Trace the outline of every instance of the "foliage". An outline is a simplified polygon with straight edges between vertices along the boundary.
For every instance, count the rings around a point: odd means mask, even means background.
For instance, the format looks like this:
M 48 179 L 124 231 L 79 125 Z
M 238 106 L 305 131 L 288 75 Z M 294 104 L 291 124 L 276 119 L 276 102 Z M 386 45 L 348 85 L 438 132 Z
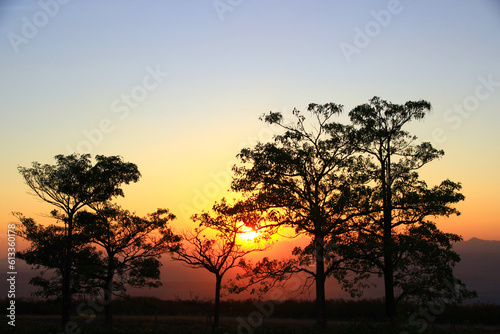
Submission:
M 297 234 L 308 235 L 311 239 L 310 245 L 303 249 L 298 247 L 294 250 L 295 259 L 286 259 L 282 261 L 265 259 L 258 264 L 246 264 L 247 274 L 239 278 L 249 278 L 249 284 L 262 283 L 261 291 L 287 280 L 293 274 L 299 272 L 306 273 L 313 280 L 306 280 L 307 285 L 315 283 L 318 306 L 318 323 L 324 323 L 324 309 L 325 297 L 324 286 L 326 277 L 334 273 L 345 260 L 326 248 L 327 244 L 341 243 L 344 234 L 352 229 L 351 220 L 363 213 L 363 207 L 368 207 L 368 189 L 365 184 L 369 180 L 365 172 L 367 161 L 362 157 L 355 158 L 356 146 L 353 128 L 332 121 L 333 117 L 342 112 L 342 106 L 332 103 L 322 105 L 310 104 L 308 108 L 312 121 L 310 126 L 307 118 L 294 108 L 293 115 L 297 124 L 286 124 L 282 114 L 272 112 L 262 118 L 267 123 L 276 124 L 282 128 L 285 133 L 276 135 L 273 142 L 259 143 L 253 148 L 244 148 L 238 156 L 242 164 L 234 168 L 235 176 L 232 185 L 233 190 L 244 192 L 248 199 L 240 205 L 247 210 L 264 212 L 260 228 L 292 227 Z M 265 282 L 269 278 L 274 279 L 272 283 Z
M 72 268 L 72 294 L 95 295 L 101 290 L 106 298 L 105 309 L 111 304 L 111 294 L 115 292 L 125 293 L 127 284 L 134 287 L 161 287 L 160 274 L 160 256 L 168 251 L 180 238 L 173 233 L 167 224 L 176 217 L 165 209 L 160 209 L 144 218 L 139 217 L 115 205 L 107 204 L 94 213 L 83 211 L 78 212 L 74 220 Z M 60 250 L 64 246 L 65 238 L 64 228 L 54 225 L 46 227 L 36 223 L 30 218 L 17 214 L 22 224 L 20 236 L 31 242 L 29 249 L 18 253 L 18 257 L 38 269 L 43 268 L 41 274 L 31 279 L 30 283 L 41 288 L 34 295 L 48 298 L 54 296 L 61 298 L 61 273 L 64 266 L 64 258 Z M 111 327 L 111 311 L 105 315 Z
M 417 138 L 403 129 L 410 121 L 423 119 L 431 105 L 426 101 L 409 101 L 400 106 L 374 96 L 368 103 L 356 107 L 349 113 L 351 125 L 343 125 L 332 119 L 343 111 L 343 106 L 333 103 L 308 105 L 309 118 L 294 108 L 294 123 L 288 123 L 281 113 L 271 112 L 261 117 L 264 122 L 277 125 L 283 130 L 273 141 L 242 149 L 238 155 L 241 163 L 234 167 L 233 190 L 243 193 L 244 199 L 230 207 L 225 200 L 215 204 L 211 213 L 196 214 L 191 218 L 199 227 L 175 236 L 167 224 L 176 217 L 164 208 L 143 218 L 108 202 L 114 197 L 123 196 L 122 185 L 138 181 L 140 174 L 135 164 L 123 162 L 121 157 L 96 156 L 94 165 L 89 154 L 57 155 L 55 165 L 33 163 L 30 168 L 18 167 L 19 171 L 36 196 L 56 207 L 52 214 L 63 226 L 52 225 L 45 227 L 17 213 L 22 224 L 21 235 L 32 244 L 18 256 L 42 272 L 29 282 L 41 288 L 36 295 L 47 297 L 56 296 L 62 298 L 63 324 L 68 322 L 72 294 L 96 294 L 98 287 L 104 292 L 106 319 L 110 325 L 112 293 L 125 292 L 126 286 L 143 287 L 160 287 L 160 256 L 168 250 L 174 259 L 194 268 L 204 268 L 215 275 L 214 329 L 219 326 L 220 301 L 223 277 L 231 268 L 240 267 L 244 271 L 224 286 L 233 294 L 252 288 L 251 292 L 264 293 L 275 287 L 283 286 L 298 272 L 306 276 L 300 288 L 316 287 L 316 319 L 319 327 L 327 327 L 325 280 L 334 275 L 353 296 L 361 296 L 371 275 L 384 276 L 386 316 L 394 318 L 398 302 L 424 305 L 439 299 L 451 304 L 475 296 L 453 275 L 453 268 L 460 259 L 452 245 L 462 239 L 459 235 L 441 232 L 431 218 L 461 214 L 453 205 L 463 200 L 460 183 L 446 180 L 430 188 L 419 176 L 417 170 L 445 154 L 427 142 L 416 144 Z M 265 258 L 255 263 L 246 259 L 249 253 L 269 249 L 271 234 L 292 228 L 297 236 L 307 236 L 311 241 L 304 247 L 295 247 L 290 258 L 278 259 Z M 260 234 L 253 243 L 245 242 L 241 238 L 249 229 Z
M 64 227 L 54 225 L 44 226 L 35 222 L 32 218 L 27 218 L 19 213 L 15 213 L 16 217 L 21 221 L 18 232 L 21 237 L 30 242 L 29 248 L 16 253 L 16 257 L 33 266 L 33 269 L 40 270 L 39 274 L 31 278 L 29 283 L 40 288 L 33 295 L 48 298 L 53 297 L 62 298 L 62 280 L 61 276 L 65 263 L 64 253 L 60 251 L 65 248 L 66 236 Z M 75 234 L 73 240 L 73 255 L 71 259 L 71 269 L 73 273 L 71 284 L 71 290 L 72 294 L 88 294 L 93 295 L 97 293 L 98 282 L 89 278 L 91 274 L 94 275 L 98 273 L 100 269 L 99 265 L 100 257 L 98 253 L 93 246 L 89 245 L 89 240 L 87 236 L 80 234 Z
M 159 269 L 161 265 L 159 261 L 160 256 L 168 251 L 180 238 L 174 234 L 168 224 L 176 217 L 166 209 L 159 209 L 155 212 L 144 217 L 139 217 L 134 214 L 115 205 L 107 203 L 102 207 L 97 208 L 96 212 L 80 211 L 75 218 L 75 226 L 81 233 L 89 238 L 90 242 L 100 247 L 104 252 L 101 262 L 107 274 L 117 274 L 119 279 L 114 282 L 114 289 L 125 291 L 125 286 L 129 285 L 133 287 L 157 287 L 162 285 L 159 279 Z M 98 277 L 105 281 L 107 276 Z
M 161 286 L 160 277 L 160 256 L 168 251 L 172 245 L 180 240 L 169 228 L 168 223 L 176 217 L 166 209 L 159 209 L 154 213 L 142 218 L 109 203 L 105 203 L 101 206 L 95 207 L 95 213 L 80 210 L 75 217 L 75 227 L 80 233 L 88 238 L 89 242 L 101 249 L 98 264 L 99 270 L 88 275 L 87 279 L 98 282 L 105 297 L 105 314 L 107 327 L 112 327 L 112 314 L 111 310 L 112 294 L 116 292 L 125 293 L 127 285 L 135 287 L 147 287 L 152 288 Z
M 108 157 L 100 155 L 95 156 L 96 163 L 92 165 L 91 156 L 87 154 L 80 155 L 74 154 L 70 155 L 55 155 L 56 164 L 52 165 L 33 162 L 31 168 L 17 167 L 28 185 L 38 197 L 62 210 L 68 217 L 72 217 L 77 211 L 85 206 L 89 206 L 106 201 L 114 197 L 123 196 L 122 184 L 127 184 L 138 181 L 140 174 L 135 164 L 122 161 L 120 156 L 112 156 Z
M 215 296 L 213 328 L 219 328 L 220 299 L 223 277 L 231 269 L 239 266 L 244 257 L 251 253 L 268 249 L 270 245 L 267 241 L 269 240 L 269 234 L 263 234 L 250 243 L 242 241 L 242 237 L 248 228 L 245 222 L 256 220 L 256 215 L 252 213 L 234 211 L 223 198 L 222 203 L 215 203 L 212 214 L 206 212 L 192 217 L 193 221 L 198 223 L 199 227 L 191 231 L 186 231 L 183 235 L 183 242 L 181 246 L 172 249 L 173 260 L 180 261 L 193 268 L 203 268 L 214 274 L 216 279 L 215 286 Z
M 18 167 L 19 171 L 32 191 L 42 200 L 54 206 L 62 212 L 52 211 L 52 215 L 64 223 L 61 248 L 63 265 L 59 270 L 62 278 L 61 283 L 61 293 L 63 302 L 62 311 L 62 323 L 64 327 L 69 321 L 69 310 L 71 302 L 72 288 L 72 280 L 71 275 L 74 271 L 72 267 L 74 253 L 73 218 L 78 211 L 86 206 L 91 207 L 119 196 L 123 196 L 122 185 L 138 181 L 140 174 L 136 165 L 132 163 L 124 162 L 120 156 L 112 156 L 108 157 L 100 155 L 95 156 L 96 163 L 92 164 L 90 154 L 73 154 L 68 156 L 60 155 L 55 156 L 56 163 L 52 165 L 33 162 L 30 168 Z M 41 286 L 47 289 L 52 286 L 47 280 Z
M 453 267 L 461 259 L 452 249 L 453 243 L 462 240 L 458 235 L 441 232 L 427 217 L 449 216 L 460 213 L 452 206 L 464 199 L 460 184 L 447 180 L 436 186 L 429 188 L 425 182 L 420 180 L 417 170 L 432 161 L 442 156 L 444 152 L 436 149 L 429 143 L 414 144 L 416 137 L 402 129 L 409 121 L 422 119 L 431 105 L 425 101 L 410 101 L 402 105 L 393 104 L 374 96 L 368 104 L 360 105 L 352 110 L 349 115 L 355 127 L 358 149 L 363 155 L 374 160 L 373 178 L 369 214 L 356 219 L 357 229 L 350 236 L 353 247 L 338 249 L 352 259 L 349 264 L 354 277 L 346 276 L 348 271 L 340 272 L 339 276 L 346 288 L 352 291 L 360 291 L 357 285 L 371 274 L 384 275 L 387 316 L 394 317 L 396 302 L 405 298 L 424 303 L 439 296 L 457 301 L 472 296 L 463 283 L 453 277 Z M 394 288 L 399 291 L 399 295 L 395 296 Z M 446 287 L 446 281 L 452 288 Z
M 246 273 L 237 277 L 247 284 L 235 283 L 231 287 L 236 291 L 257 283 L 261 284 L 259 291 L 264 292 L 277 285 L 281 285 L 295 273 L 307 273 L 313 280 L 303 280 L 306 286 L 315 283 L 319 323 L 324 313 L 324 278 L 330 275 L 335 276 L 352 295 L 361 295 L 371 274 L 384 276 L 388 317 L 394 317 L 397 302 L 404 299 L 424 303 L 439 296 L 455 301 L 474 296 L 453 274 L 453 267 L 460 259 L 451 246 L 462 238 L 454 234 L 441 232 L 429 218 L 459 214 L 453 205 L 463 200 L 460 184 L 447 180 L 432 188 L 420 179 L 417 170 L 445 154 L 428 143 L 415 144 L 416 138 L 403 129 L 409 121 L 423 119 L 431 104 L 425 101 L 411 101 L 398 105 L 374 97 L 369 103 L 358 106 L 349 113 L 352 125 L 343 125 L 330 121 L 331 116 L 342 112 L 342 106 L 331 103 L 323 105 L 310 104 L 309 109 L 314 125 L 308 126 L 306 119 L 297 109 L 293 111 L 297 124 L 286 124 L 281 113 L 271 113 L 262 117 L 266 122 L 279 125 L 286 133 L 275 136 L 274 142 L 257 144 L 254 148 L 243 149 L 238 156 L 243 164 L 236 167 L 232 189 L 246 193 L 248 199 L 240 206 L 263 213 L 261 228 L 287 226 L 293 227 L 297 233 L 311 236 L 311 243 L 304 248 L 295 248 L 290 259 L 264 259 L 256 264 L 243 262 Z

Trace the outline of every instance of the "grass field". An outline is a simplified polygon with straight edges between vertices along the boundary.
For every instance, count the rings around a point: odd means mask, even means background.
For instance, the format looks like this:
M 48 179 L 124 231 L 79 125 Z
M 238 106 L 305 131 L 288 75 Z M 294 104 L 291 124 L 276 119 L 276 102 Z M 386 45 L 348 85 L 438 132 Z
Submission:
M 60 326 L 60 303 L 50 301 L 18 300 L 15 327 L 9 326 L 5 320 L 0 327 L 0 333 L 40 334 L 45 333 L 57 334 L 64 333 L 68 334 L 119 333 L 125 334 L 166 333 L 178 334 L 191 333 L 212 333 L 207 316 L 211 309 L 210 302 L 190 301 L 172 301 L 149 298 L 134 298 L 130 300 L 118 300 L 114 304 L 113 331 L 104 330 L 104 317 L 102 312 L 96 312 L 93 318 L 74 315 L 69 326 L 64 331 Z M 373 333 L 378 334 L 455 333 L 459 334 L 478 333 L 500 333 L 500 305 L 447 305 L 440 314 L 423 313 L 416 306 L 407 305 L 401 308 L 397 320 L 394 324 L 383 322 L 383 300 L 361 300 L 357 301 L 329 300 L 327 304 L 328 329 L 325 333 Z M 321 333 L 316 327 L 314 319 L 315 311 L 314 303 L 310 301 L 285 301 L 270 308 L 259 308 L 256 301 L 224 301 L 221 307 L 221 327 L 215 333 L 232 334 L 286 334 L 306 334 Z
M 19 333 L 26 334 L 45 333 L 57 334 L 61 333 L 74 334 L 110 333 L 123 334 L 170 333 L 174 334 L 195 333 L 213 333 L 207 324 L 207 317 L 199 316 L 114 316 L 114 329 L 110 331 L 103 328 L 101 323 L 86 323 L 86 319 L 82 317 L 76 317 L 72 318 L 73 323 L 66 331 L 62 331 L 59 325 L 60 317 L 53 315 L 26 315 L 17 317 L 15 329 L 4 322 L 1 333 Z M 500 333 L 500 326 L 471 325 L 431 324 L 423 331 L 402 325 L 393 325 L 381 322 L 365 321 L 348 322 L 344 321 L 329 321 L 326 333 L 352 334 L 375 333 L 416 333 L 455 333 L 459 334 L 478 333 Z M 254 319 L 253 323 L 240 317 L 223 317 L 221 321 L 222 325 L 215 333 L 276 334 L 289 334 L 293 333 L 304 334 L 320 333 L 311 319 L 266 319 L 262 322 Z

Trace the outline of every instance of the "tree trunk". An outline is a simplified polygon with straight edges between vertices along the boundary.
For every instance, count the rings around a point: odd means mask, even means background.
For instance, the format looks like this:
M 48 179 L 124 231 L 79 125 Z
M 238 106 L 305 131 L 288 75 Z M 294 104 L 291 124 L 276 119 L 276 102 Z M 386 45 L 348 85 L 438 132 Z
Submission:
M 216 283 L 215 294 L 214 313 L 214 317 L 212 329 L 214 330 L 219 327 L 220 304 L 220 298 L 221 284 L 222 278 L 223 277 L 218 274 L 216 274 Z
M 109 329 L 111 329 L 113 325 L 112 312 L 112 295 L 113 277 L 113 273 L 108 273 L 108 274 L 106 278 L 106 284 L 104 288 L 104 301 L 105 323 L 105 327 Z
M 319 235 L 315 235 L 316 253 L 316 275 L 315 279 L 316 291 L 317 321 L 317 325 L 321 328 L 327 328 L 326 318 L 326 314 L 325 307 L 326 309 L 325 284 L 325 279 L 324 256 L 324 237 Z
M 386 312 L 386 316 L 391 320 L 395 315 L 395 308 L 394 285 L 394 272 L 393 259 L 394 251 L 393 242 L 391 234 L 391 230 L 384 227 L 384 251 L 384 271 L 383 269 L 384 276 L 385 296 Z
M 62 318 L 62 326 L 64 329 L 70 320 L 71 298 L 71 276 L 72 246 L 73 218 L 71 214 L 69 214 L 67 220 L 67 233 L 66 244 L 64 252 L 64 266 L 62 272 Z
M 395 315 L 394 277 L 394 266 L 393 262 L 394 256 L 394 242 L 392 234 L 392 191 L 391 168 L 391 164 L 390 153 L 388 154 L 386 163 L 382 165 L 382 171 L 381 175 L 383 186 L 383 235 L 384 275 L 385 298 L 386 310 L 386 316 L 392 320 Z M 387 152 L 390 152 L 390 143 L 388 144 Z

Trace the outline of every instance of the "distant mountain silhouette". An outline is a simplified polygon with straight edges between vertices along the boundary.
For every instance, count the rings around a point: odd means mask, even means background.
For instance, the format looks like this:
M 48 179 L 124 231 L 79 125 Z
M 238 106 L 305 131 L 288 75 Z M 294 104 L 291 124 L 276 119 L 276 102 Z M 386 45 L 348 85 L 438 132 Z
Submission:
M 462 261 L 456 266 L 455 271 L 456 276 L 467 284 L 470 289 L 477 291 L 479 297 L 471 302 L 478 302 L 500 304 L 500 241 L 483 240 L 476 238 L 472 238 L 456 244 L 454 248 L 461 256 Z M 213 288 L 212 278 L 201 271 L 194 277 L 185 275 L 191 275 L 196 271 L 190 268 L 187 274 L 186 268 L 179 264 L 173 263 L 164 259 L 166 273 L 162 274 L 164 286 L 158 289 L 130 289 L 129 294 L 136 296 L 154 296 L 166 299 L 172 299 L 176 297 L 188 298 L 191 292 L 203 298 L 212 298 Z M 17 273 L 16 278 L 16 298 L 27 297 L 36 289 L 28 285 L 28 281 L 33 275 L 33 271 L 23 261 L 18 260 L 16 264 Z M 349 295 L 343 291 L 335 280 L 330 278 L 327 284 L 327 298 L 339 298 L 350 299 Z M 364 298 L 383 298 L 383 281 L 379 279 L 373 279 L 378 286 L 365 290 Z M 0 259 L 0 263 L 4 263 L 0 283 L 0 291 L 8 291 L 6 259 Z M 238 299 L 237 295 L 228 297 Z M 244 298 L 250 297 L 246 294 Z
M 488 303 L 500 304 L 500 241 L 483 240 L 476 238 L 473 238 L 456 244 L 454 248 L 461 256 L 461 262 L 456 265 L 455 272 L 456 276 L 467 284 L 468 288 L 477 291 L 478 295 L 477 301 Z

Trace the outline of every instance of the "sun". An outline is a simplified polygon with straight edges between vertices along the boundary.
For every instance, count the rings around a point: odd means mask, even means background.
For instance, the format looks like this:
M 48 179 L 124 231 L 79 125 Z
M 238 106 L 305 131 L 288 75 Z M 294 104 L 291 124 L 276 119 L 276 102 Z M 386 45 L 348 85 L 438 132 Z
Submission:
M 243 241 L 248 242 L 254 242 L 261 234 L 261 233 L 249 227 L 245 226 L 244 226 L 240 228 L 240 232 L 239 236 Z

